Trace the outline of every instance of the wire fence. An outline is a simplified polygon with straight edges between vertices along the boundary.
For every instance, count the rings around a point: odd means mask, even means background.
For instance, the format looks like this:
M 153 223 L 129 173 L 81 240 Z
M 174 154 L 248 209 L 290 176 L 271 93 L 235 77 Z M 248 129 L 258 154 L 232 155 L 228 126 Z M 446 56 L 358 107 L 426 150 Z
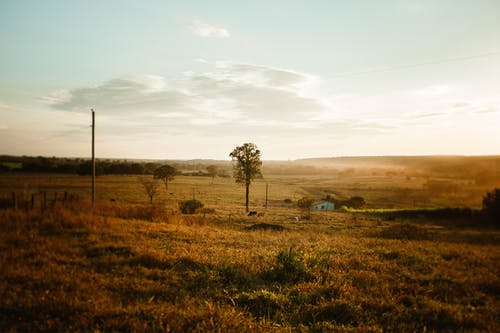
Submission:
M 52 208 L 58 204 L 63 204 L 79 200 L 79 196 L 65 191 L 41 191 L 36 193 L 25 193 L 11 192 L 10 197 L 4 197 L 0 198 L 0 209 L 17 209 L 28 210 L 39 209 L 44 210 Z

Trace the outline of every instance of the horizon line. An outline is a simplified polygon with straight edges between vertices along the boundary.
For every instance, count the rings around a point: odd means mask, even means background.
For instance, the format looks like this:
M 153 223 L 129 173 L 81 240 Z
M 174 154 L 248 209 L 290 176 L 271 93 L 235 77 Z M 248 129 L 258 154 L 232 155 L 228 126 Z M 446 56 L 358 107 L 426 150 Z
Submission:
M 461 157 L 465 158 L 470 157 L 500 157 L 500 153 L 498 154 L 439 154 L 417 155 L 407 154 L 409 155 L 350 155 L 328 156 L 306 157 L 291 159 L 262 159 L 263 162 L 290 162 L 303 160 L 324 159 L 362 158 L 418 158 L 441 157 Z M 111 160 L 118 161 L 116 160 L 133 161 L 181 161 L 186 162 L 199 160 L 202 161 L 218 161 L 231 162 L 231 159 L 206 158 L 202 157 L 198 158 L 146 158 L 124 157 L 96 157 L 96 160 Z M 53 156 L 45 155 L 24 155 L 0 154 L 0 157 L 37 158 L 49 158 L 72 159 L 91 159 L 91 156 L 71 156 L 51 155 Z

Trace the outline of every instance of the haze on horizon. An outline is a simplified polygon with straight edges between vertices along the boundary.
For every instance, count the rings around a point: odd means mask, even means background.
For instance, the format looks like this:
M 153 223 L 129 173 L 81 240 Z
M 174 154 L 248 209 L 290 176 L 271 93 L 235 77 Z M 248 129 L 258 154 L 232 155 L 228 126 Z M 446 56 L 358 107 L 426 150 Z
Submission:
M 95 1 L 67 1 L 3 0 L 0 7 L 0 154 L 58 156 L 88 156 L 90 152 L 90 108 L 96 109 L 97 157 L 156 159 L 228 159 L 229 151 L 244 142 L 254 142 L 262 151 L 264 160 L 283 160 L 312 157 L 396 155 L 500 155 L 500 99 L 500 2 L 495 0 L 465 0 L 301 1 L 256 1 L 245 3 L 230 1 Z

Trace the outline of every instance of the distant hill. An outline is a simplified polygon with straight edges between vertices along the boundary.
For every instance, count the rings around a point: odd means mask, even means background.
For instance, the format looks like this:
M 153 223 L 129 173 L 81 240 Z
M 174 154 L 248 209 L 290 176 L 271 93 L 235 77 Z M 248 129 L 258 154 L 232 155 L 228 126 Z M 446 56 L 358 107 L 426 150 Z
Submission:
M 448 167 L 473 164 L 483 164 L 490 167 L 500 167 L 500 155 L 482 156 L 436 155 L 438 156 L 366 156 L 344 157 L 318 158 L 313 158 L 299 159 L 292 162 L 293 164 L 319 167 L 340 168 L 398 168 L 402 167 L 407 168 L 413 168 L 435 166 L 448 166 Z

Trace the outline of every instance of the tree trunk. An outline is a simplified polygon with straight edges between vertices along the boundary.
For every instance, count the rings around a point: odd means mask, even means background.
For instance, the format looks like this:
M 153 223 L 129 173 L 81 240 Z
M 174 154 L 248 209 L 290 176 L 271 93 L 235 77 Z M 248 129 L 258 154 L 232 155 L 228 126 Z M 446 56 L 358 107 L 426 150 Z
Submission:
M 250 184 L 248 183 L 246 183 L 246 210 L 247 214 L 249 210 L 249 188 Z

